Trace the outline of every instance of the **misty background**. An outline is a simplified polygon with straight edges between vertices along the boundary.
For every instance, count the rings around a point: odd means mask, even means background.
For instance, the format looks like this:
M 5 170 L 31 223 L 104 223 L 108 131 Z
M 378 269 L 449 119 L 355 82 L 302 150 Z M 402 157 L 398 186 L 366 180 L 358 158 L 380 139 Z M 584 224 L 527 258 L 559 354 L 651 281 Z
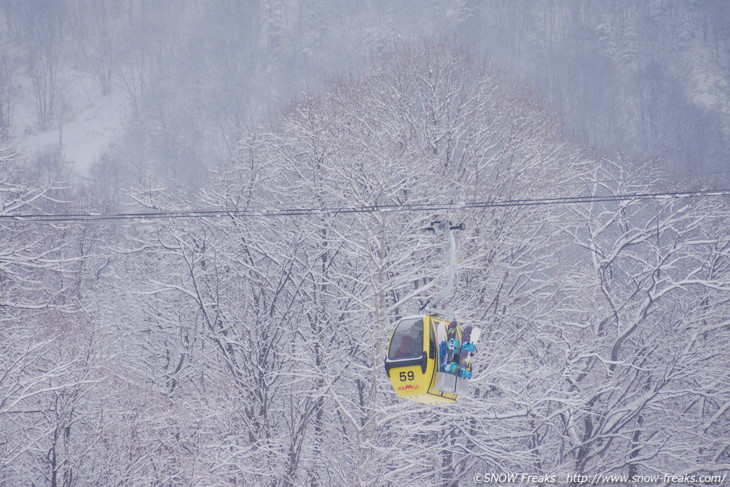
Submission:
M 659 158 L 674 174 L 725 171 L 730 144 L 730 5 L 722 0 L 589 2 L 570 0 L 527 2 L 487 1 L 273 1 L 255 2 L 217 0 L 129 1 L 3 0 L 0 39 L 0 131 L 12 137 L 30 158 L 41 164 L 67 165 L 87 178 L 110 187 L 124 186 L 148 170 L 193 187 L 207 169 L 229 159 L 241 137 L 255 125 L 275 125 L 280 112 L 300 95 L 316 93 L 335 80 L 358 76 L 364 61 L 388 53 L 396 41 L 416 42 L 436 35 L 462 47 L 497 70 L 505 70 L 543 103 L 563 123 L 565 136 L 576 143 L 629 159 Z

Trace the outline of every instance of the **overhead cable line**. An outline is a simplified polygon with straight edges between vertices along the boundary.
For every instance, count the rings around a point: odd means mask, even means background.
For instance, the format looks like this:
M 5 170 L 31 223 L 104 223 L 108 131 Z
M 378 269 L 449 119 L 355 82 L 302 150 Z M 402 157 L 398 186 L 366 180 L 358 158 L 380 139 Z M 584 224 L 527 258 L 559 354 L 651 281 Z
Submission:
M 0 222 L 74 223 L 155 220 L 196 219 L 232 217 L 239 218 L 297 217 L 302 216 L 327 215 L 334 216 L 341 215 L 386 212 L 429 212 L 495 208 L 605 203 L 641 200 L 664 200 L 686 198 L 701 198 L 730 196 L 730 188 L 724 189 L 645 193 L 637 193 L 599 196 L 595 195 L 545 198 L 503 200 L 467 202 L 467 201 L 436 204 L 380 204 L 360 206 L 309 207 L 270 209 L 258 208 L 241 210 L 233 208 L 229 209 L 211 209 L 100 214 L 86 213 L 51 214 L 16 214 L 0 215 Z

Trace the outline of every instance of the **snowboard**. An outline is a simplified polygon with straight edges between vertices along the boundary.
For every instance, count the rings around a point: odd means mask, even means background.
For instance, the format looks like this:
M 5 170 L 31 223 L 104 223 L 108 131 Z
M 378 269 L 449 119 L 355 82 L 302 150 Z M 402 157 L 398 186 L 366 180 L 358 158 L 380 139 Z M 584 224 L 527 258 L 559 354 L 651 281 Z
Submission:
M 461 348 L 461 354 L 459 366 L 458 375 L 463 378 L 468 379 L 472 377 L 472 359 L 476 352 L 477 348 L 476 346 L 480 336 L 481 330 L 478 328 L 467 327 L 464 332 L 463 337 L 463 344 Z
M 447 348 L 446 359 L 443 371 L 453 374 L 457 373 L 459 362 L 459 357 L 461 349 L 461 343 L 457 331 L 457 326 L 456 322 L 450 322 L 447 328 Z

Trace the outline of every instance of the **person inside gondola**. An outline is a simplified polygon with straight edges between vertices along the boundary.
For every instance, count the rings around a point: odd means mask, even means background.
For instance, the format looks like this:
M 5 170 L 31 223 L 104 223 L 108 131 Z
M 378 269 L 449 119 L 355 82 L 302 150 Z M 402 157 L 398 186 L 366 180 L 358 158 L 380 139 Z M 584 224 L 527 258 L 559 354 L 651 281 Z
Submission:
M 423 321 L 421 318 L 402 320 L 397 327 L 389 346 L 388 359 L 413 359 L 418 358 L 422 355 L 423 337 Z
M 412 336 L 408 335 L 405 335 L 401 337 L 399 346 L 394 357 L 392 357 L 398 359 L 403 358 L 409 358 L 414 355 L 412 349 L 414 340 Z

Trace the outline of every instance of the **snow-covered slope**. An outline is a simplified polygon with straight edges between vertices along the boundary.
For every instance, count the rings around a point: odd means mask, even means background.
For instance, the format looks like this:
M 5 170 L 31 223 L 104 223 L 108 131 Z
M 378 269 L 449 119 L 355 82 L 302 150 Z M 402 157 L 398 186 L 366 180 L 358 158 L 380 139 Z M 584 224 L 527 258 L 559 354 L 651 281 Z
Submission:
M 62 82 L 63 117 L 57 117 L 57 122 L 54 126 L 44 130 L 34 128 L 33 109 L 33 100 L 26 96 L 19 98 L 17 123 L 13 130 L 18 148 L 27 156 L 32 158 L 41 153 L 60 150 L 63 159 L 81 176 L 87 175 L 90 168 L 122 132 L 130 114 L 129 102 L 122 90 L 118 89 L 106 96 L 102 95 L 92 78 L 83 74 L 68 72 Z

